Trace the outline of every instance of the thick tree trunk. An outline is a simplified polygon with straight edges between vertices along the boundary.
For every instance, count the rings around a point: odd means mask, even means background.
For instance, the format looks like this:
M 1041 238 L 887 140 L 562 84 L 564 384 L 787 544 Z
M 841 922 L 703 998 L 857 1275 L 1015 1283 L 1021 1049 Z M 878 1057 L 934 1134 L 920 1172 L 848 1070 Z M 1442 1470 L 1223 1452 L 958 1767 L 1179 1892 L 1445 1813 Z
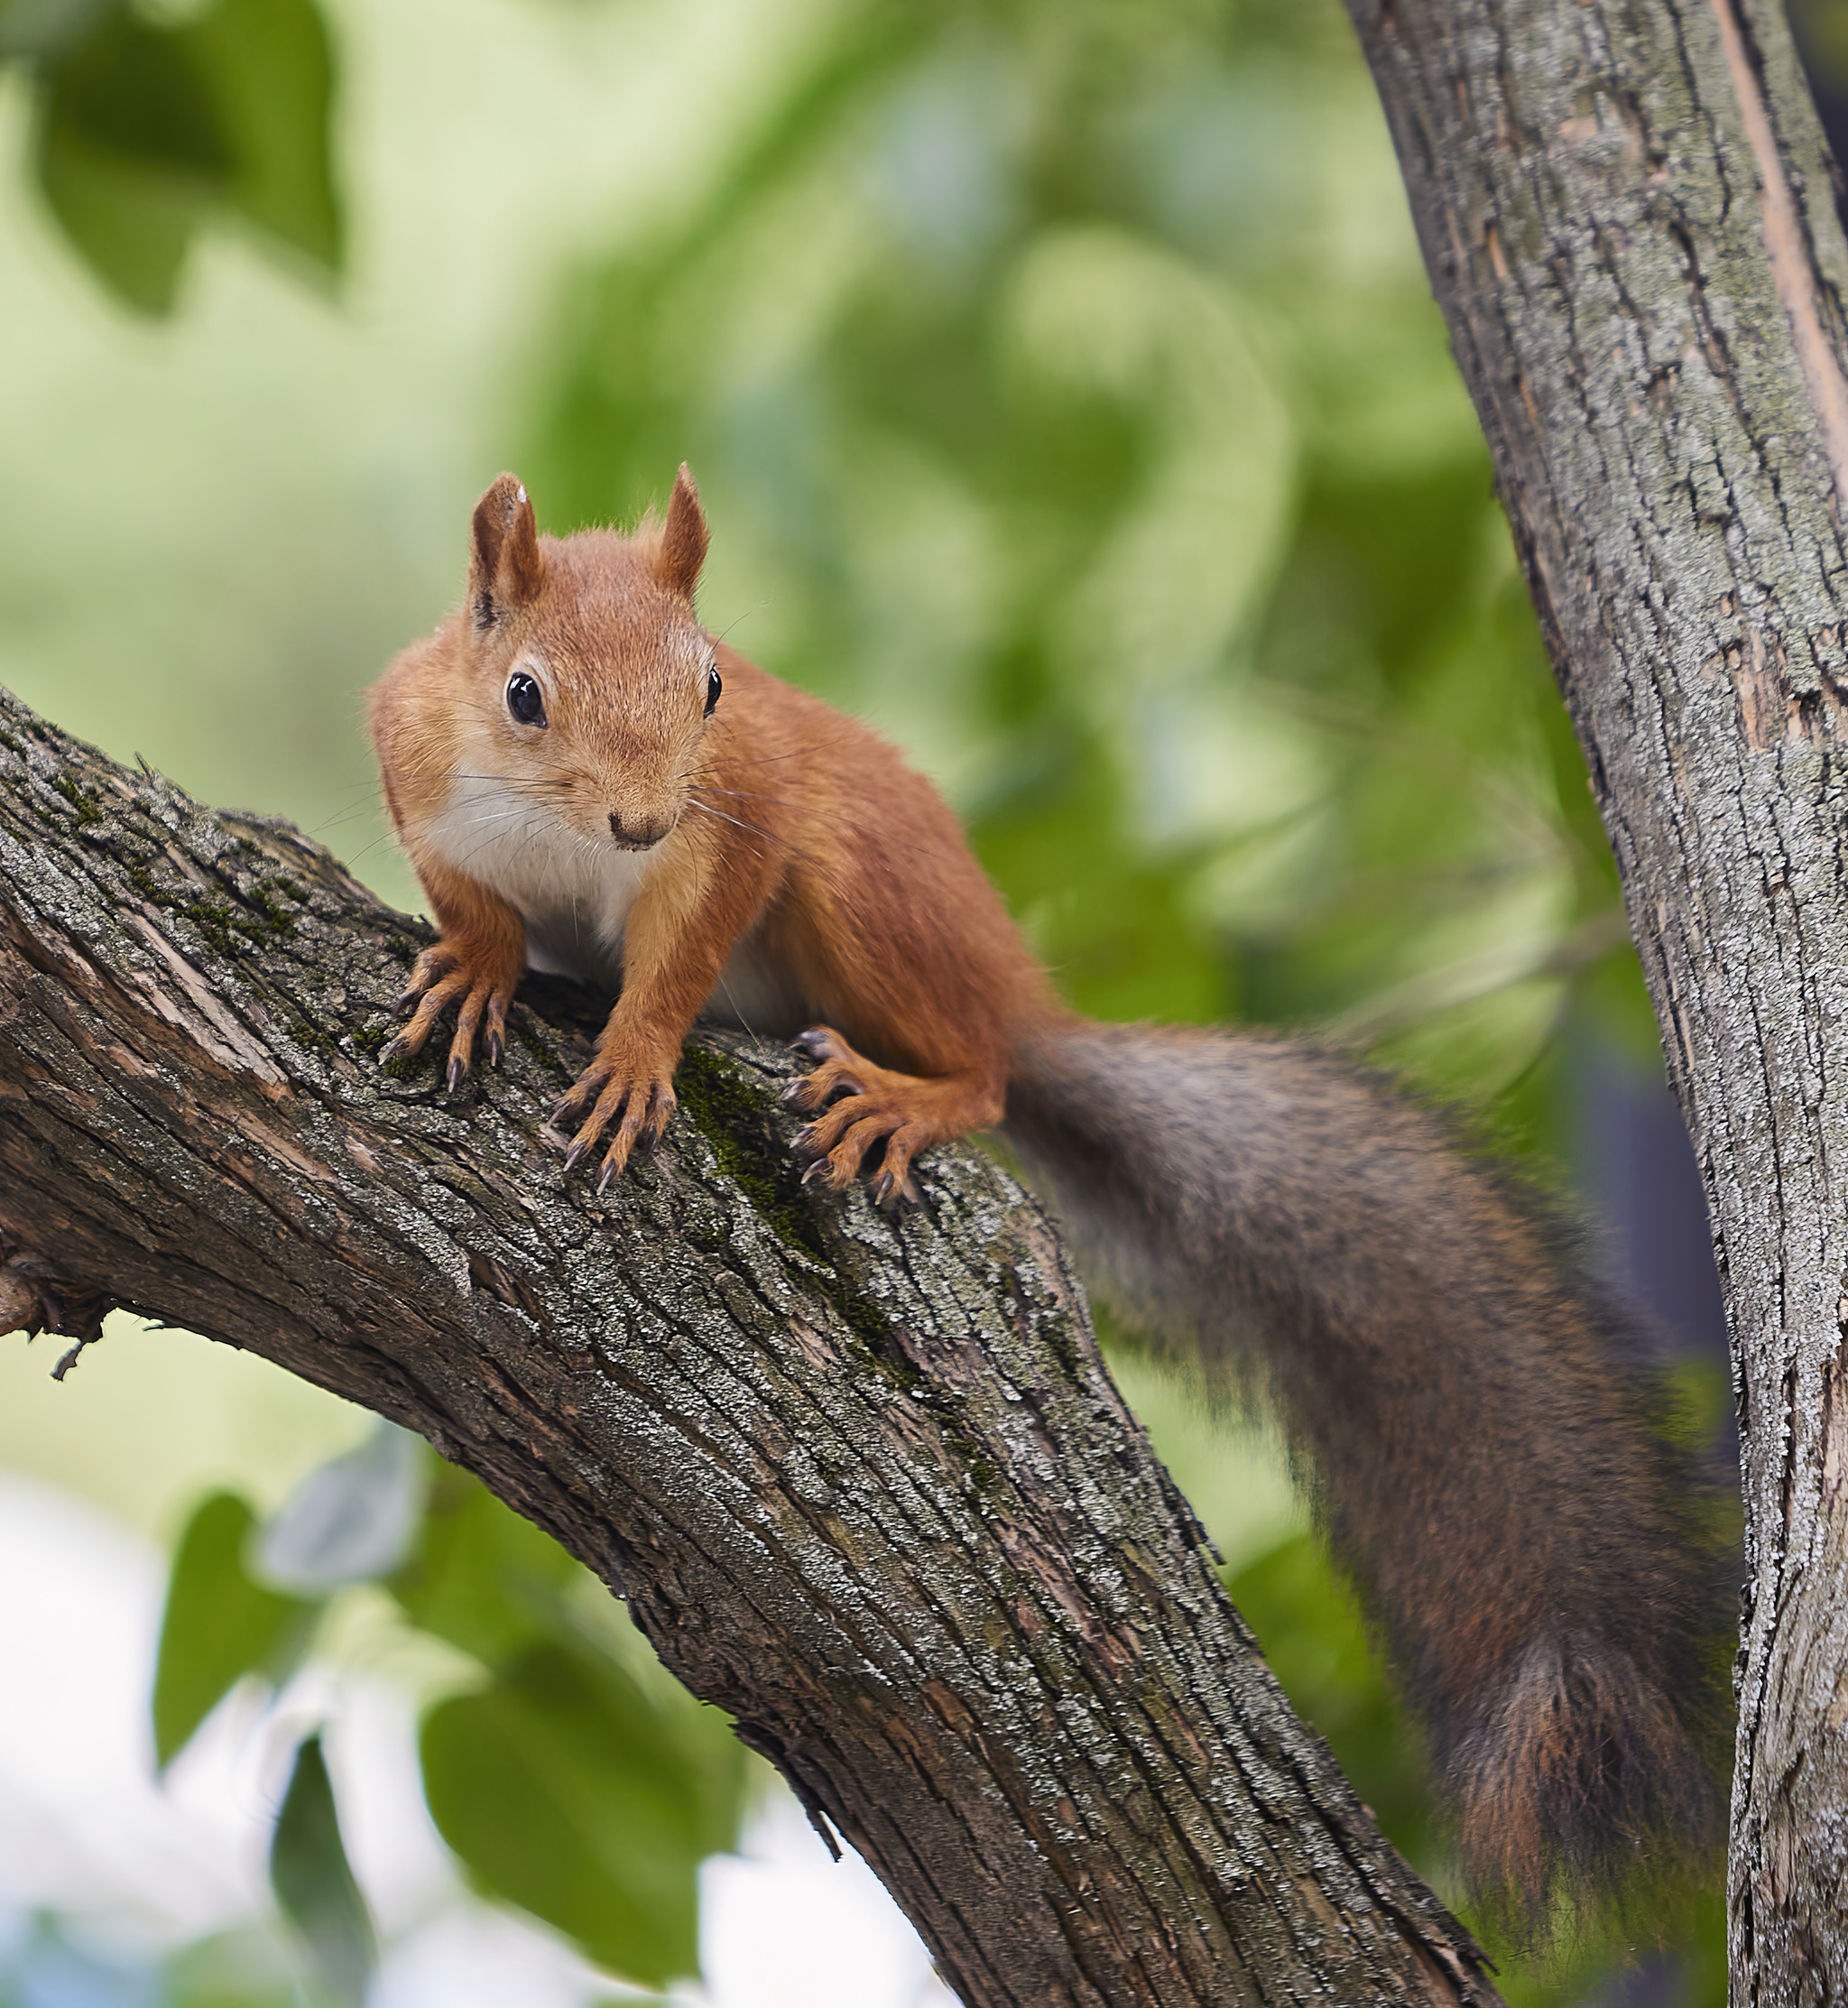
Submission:
M 439 1093 L 433 1060 L 379 1071 L 389 1002 L 427 931 L 384 909 L 286 825 L 202 810 L 159 777 L 120 771 L 0 694 L 0 1326 L 39 1319 L 80 1339 L 117 1303 L 247 1348 L 418 1431 L 555 1535 L 625 1598 L 670 1668 L 781 1769 L 819 1826 L 837 1829 L 873 1864 L 968 2003 L 1492 2003 L 1477 1951 L 1381 1837 L 1318 1740 L 1298 1725 L 1216 1581 L 1204 1539 L 1099 1362 L 1084 1300 L 1045 1217 L 995 1166 L 968 1148 L 936 1152 L 922 1171 L 929 1208 L 893 1226 L 855 1194 L 843 1205 L 799 1185 L 774 1089 L 790 1063 L 735 1039 L 689 1050 L 669 1140 L 600 1199 L 540 1143 L 545 1111 L 588 1051 L 568 985 L 529 985 L 513 1015 L 505 1069 L 462 1101 Z
M 1350 0 L 1397 142 L 1433 282 L 1493 451 L 1502 493 L 1618 859 L 1668 1061 L 1703 1165 L 1734 1339 L 1749 1545 L 1730 1894 L 1733 2000 L 1778 2003 L 1848 1999 L 1848 587 L 1840 528 L 1848 478 L 1843 302 L 1848 266 L 1825 145 L 1776 0 Z

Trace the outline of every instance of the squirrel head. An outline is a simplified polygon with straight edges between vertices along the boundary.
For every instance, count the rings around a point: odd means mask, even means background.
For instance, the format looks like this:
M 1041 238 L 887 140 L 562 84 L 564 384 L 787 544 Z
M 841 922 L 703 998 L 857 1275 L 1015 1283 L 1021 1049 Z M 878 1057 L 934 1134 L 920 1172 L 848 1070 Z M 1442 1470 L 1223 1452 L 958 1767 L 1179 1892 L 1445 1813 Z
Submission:
M 677 827 L 700 764 L 699 747 L 717 708 L 722 688 L 711 641 L 698 623 L 692 597 L 710 540 L 694 482 L 682 464 L 663 521 L 649 517 L 632 535 L 593 529 L 563 539 L 540 538 L 526 488 L 504 473 L 485 493 L 474 511 L 467 603 L 461 617 L 467 758 L 480 772 L 527 789 L 588 842 L 648 850 Z

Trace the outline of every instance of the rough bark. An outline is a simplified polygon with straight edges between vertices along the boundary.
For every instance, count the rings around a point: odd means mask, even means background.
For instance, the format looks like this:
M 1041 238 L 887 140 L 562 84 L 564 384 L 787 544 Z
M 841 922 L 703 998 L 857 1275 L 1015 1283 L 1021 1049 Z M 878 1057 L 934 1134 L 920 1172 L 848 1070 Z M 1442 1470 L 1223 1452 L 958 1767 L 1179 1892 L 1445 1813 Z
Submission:
M 1110 1382 L 1058 1236 L 1031 1199 L 976 1151 L 935 1152 L 921 1172 L 929 1206 L 900 1223 L 799 1184 L 775 1090 L 790 1062 L 735 1038 L 690 1049 L 668 1142 L 600 1198 L 541 1144 L 544 1113 L 588 1051 L 578 993 L 530 981 L 513 1013 L 505 1069 L 461 1100 L 439 1092 L 434 1060 L 378 1069 L 391 1001 L 428 930 L 385 909 L 287 825 L 202 810 L 158 776 L 121 771 L 0 696 L 0 1305 L 84 1340 L 113 1303 L 244 1346 L 418 1431 L 557 1537 L 627 1601 L 668 1666 L 783 1772 L 819 1826 L 840 1832 L 874 1865 L 968 2003 L 1492 2003 L 1476 1948 L 1381 1838 L 1318 1740 L 1296 1722 L 1215 1578 L 1206 1541 Z
M 1748 1558 L 1729 1891 L 1733 2000 L 1778 2003 L 1848 1999 L 1848 911 L 1842 896 L 1848 805 L 1848 589 L 1840 526 L 1848 471 L 1843 307 L 1848 254 L 1830 197 L 1832 167 L 1775 0 L 1350 0 L 1398 145 L 1435 289 L 1490 441 L 1517 541 L 1613 846 L 1677 1089 L 1703 1167 L 1734 1342 Z

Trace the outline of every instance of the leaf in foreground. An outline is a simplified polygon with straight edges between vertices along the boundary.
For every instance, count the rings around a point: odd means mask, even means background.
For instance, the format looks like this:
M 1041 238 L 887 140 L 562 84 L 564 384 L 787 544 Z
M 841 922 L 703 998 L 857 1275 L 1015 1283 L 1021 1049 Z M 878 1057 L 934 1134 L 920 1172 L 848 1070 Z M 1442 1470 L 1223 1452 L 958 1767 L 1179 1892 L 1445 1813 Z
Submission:
M 242 1559 L 254 1531 L 254 1515 L 242 1498 L 225 1492 L 209 1496 L 195 1512 L 179 1543 L 171 1571 L 152 1698 L 156 1761 L 162 1771 L 172 1762 L 223 1697 L 246 1674 L 258 1673 L 279 1680 L 292 1670 L 308 1641 L 319 1605 L 268 1590 L 250 1579 Z
M 308 1737 L 298 1749 L 291 1781 L 277 1821 L 271 1851 L 271 1881 L 280 1907 L 303 1939 L 319 1974 L 336 2000 L 360 2008 L 377 1958 L 376 1939 L 370 1915 L 346 1858 L 319 1734 Z
M 426 1719 L 420 1745 L 426 1796 L 437 1826 L 481 1887 L 566 1931 L 597 1964 L 644 1985 L 659 1986 L 698 1971 L 698 1867 L 710 1839 L 703 1808 L 707 1781 L 638 1685 L 616 1666 L 548 1642 L 503 1669 L 488 1689 L 444 1701 Z

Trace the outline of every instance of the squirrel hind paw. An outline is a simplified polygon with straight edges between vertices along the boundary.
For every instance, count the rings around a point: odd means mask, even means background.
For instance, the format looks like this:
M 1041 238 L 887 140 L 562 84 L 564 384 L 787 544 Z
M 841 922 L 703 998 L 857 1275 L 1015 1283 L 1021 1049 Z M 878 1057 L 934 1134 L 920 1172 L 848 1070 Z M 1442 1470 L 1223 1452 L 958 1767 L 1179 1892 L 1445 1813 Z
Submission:
M 907 1167 L 899 1171 L 882 1168 L 873 1178 L 872 1195 L 874 1203 L 889 1213 L 901 1216 L 904 1212 L 921 1209 L 924 1204 L 923 1194 L 910 1168 Z
M 830 1060 L 855 1060 L 858 1057 L 840 1035 L 825 1024 L 808 1028 L 790 1041 L 792 1051 L 818 1063 Z
M 793 1139 L 798 1155 L 812 1161 L 804 1180 L 824 1179 L 836 1191 L 847 1189 L 864 1166 L 873 1176 L 875 1202 L 882 1207 L 921 1206 L 923 1198 L 910 1170 L 913 1158 L 933 1145 L 993 1124 L 1002 1113 L 1001 1089 L 975 1071 L 918 1077 L 868 1062 L 829 1028 L 817 1026 L 795 1041 L 799 1050 L 820 1058 L 815 1070 L 786 1091 L 785 1101 L 815 1116 Z
M 867 1089 L 858 1071 L 845 1060 L 826 1060 L 813 1072 L 790 1082 L 781 1093 L 784 1105 L 808 1114 L 845 1096 L 864 1096 Z

